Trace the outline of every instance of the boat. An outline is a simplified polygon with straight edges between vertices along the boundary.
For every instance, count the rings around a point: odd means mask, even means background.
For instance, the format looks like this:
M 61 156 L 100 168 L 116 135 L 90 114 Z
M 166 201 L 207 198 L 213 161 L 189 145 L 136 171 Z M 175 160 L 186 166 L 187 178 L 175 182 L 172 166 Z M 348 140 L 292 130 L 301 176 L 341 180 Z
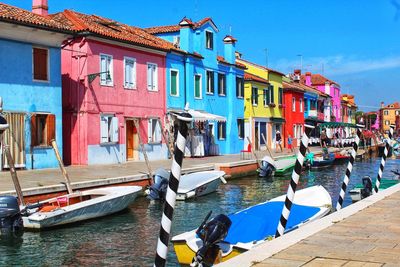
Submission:
M 279 176 L 283 176 L 288 174 L 291 173 L 295 165 L 296 161 L 296 156 L 292 156 L 279 158 L 274 159 L 268 156 L 265 156 L 261 161 L 261 166 L 258 170 L 259 176 L 262 177 Z
M 186 200 L 191 198 L 203 196 L 207 194 L 215 192 L 218 188 L 220 186 L 221 182 L 226 183 L 226 180 L 224 179 L 225 171 L 202 171 L 183 175 L 180 178 L 176 199 L 179 200 Z M 147 192 L 150 199 L 156 200 L 160 200 L 165 199 L 170 173 L 164 169 L 160 168 L 161 169 L 156 170 L 154 177 L 154 182 Z
M 213 224 L 217 226 L 226 226 L 220 231 L 216 231 L 212 225 L 207 225 L 202 229 L 211 229 L 212 233 L 225 232 L 225 234 L 221 234 L 224 238 L 216 244 L 219 247 L 220 255 L 214 263 L 225 261 L 242 253 L 258 245 L 274 238 L 283 207 L 286 195 L 282 195 L 263 203 L 258 204 L 224 217 L 228 217 L 219 222 Z M 313 186 L 296 192 L 285 233 L 296 229 L 307 223 L 315 220 L 324 216 L 330 212 L 332 203 L 331 197 L 324 187 L 320 186 Z M 198 234 L 199 230 L 193 230 L 173 237 L 172 241 L 178 260 L 179 264 L 190 264 L 195 256 L 197 257 L 196 253 L 201 251 L 203 247 L 211 243 L 205 240 Z M 215 236 L 215 234 L 205 234 L 205 236 Z M 204 221 L 199 229 L 206 223 Z M 220 215 L 214 218 L 220 217 Z
M 306 168 L 323 168 L 332 165 L 335 160 L 335 155 L 334 153 L 330 153 L 323 155 L 319 156 L 315 156 L 314 153 L 309 153 L 307 156 L 304 164 Z
M 125 209 L 131 204 L 142 191 L 142 186 L 116 186 L 73 192 L 73 193 L 52 198 L 42 201 L 32 206 L 27 206 L 25 211 L 22 216 L 24 228 L 41 229 L 53 227 L 82 221 L 97 218 L 115 213 Z
M 337 162 L 339 163 L 348 161 L 350 159 L 351 151 L 352 150 L 344 149 L 339 152 L 335 152 L 334 154 L 335 158 L 335 162 Z

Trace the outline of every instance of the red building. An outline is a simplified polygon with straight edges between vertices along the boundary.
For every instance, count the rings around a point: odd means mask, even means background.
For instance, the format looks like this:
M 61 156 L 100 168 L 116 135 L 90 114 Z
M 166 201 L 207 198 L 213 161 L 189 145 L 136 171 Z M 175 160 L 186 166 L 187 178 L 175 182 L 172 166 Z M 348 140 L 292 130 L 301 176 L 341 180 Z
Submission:
M 304 130 L 304 111 L 305 107 L 304 102 L 304 86 L 297 82 L 292 81 L 288 82 L 283 81 L 284 105 L 284 117 L 286 121 L 284 128 L 284 135 L 286 138 L 284 144 L 287 149 L 288 145 L 288 136 L 290 135 L 293 140 L 292 147 L 300 146 L 301 137 Z

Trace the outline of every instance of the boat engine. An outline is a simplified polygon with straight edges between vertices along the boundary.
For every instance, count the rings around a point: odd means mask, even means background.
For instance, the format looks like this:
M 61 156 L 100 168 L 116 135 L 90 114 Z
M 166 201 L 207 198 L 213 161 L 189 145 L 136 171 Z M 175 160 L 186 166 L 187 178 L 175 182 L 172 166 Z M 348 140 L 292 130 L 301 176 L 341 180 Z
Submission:
M 261 162 L 261 165 L 258 172 L 259 172 L 259 177 L 272 177 L 275 170 L 276 169 L 274 160 L 273 159 L 269 157 L 265 157 Z
M 372 195 L 372 181 L 370 177 L 368 176 L 366 176 L 362 178 L 363 188 L 362 187 L 360 194 L 361 192 L 361 199 L 363 199 L 371 195 Z
M 170 176 L 169 172 L 164 169 L 160 168 L 161 169 L 157 169 L 153 178 L 153 183 L 151 186 L 150 185 L 148 198 L 152 199 L 153 200 L 164 200 L 165 198 L 169 180 L 169 176 Z
M 203 242 L 203 246 L 197 251 L 195 256 L 190 266 L 194 266 L 205 267 L 212 266 L 220 255 L 220 248 L 217 243 L 223 240 L 226 236 L 232 223 L 230 219 L 224 214 L 220 214 L 215 217 L 208 222 L 207 221 L 211 215 L 211 211 L 210 211 L 196 232 L 196 233 L 200 238 Z
M 22 232 L 23 228 L 23 223 L 19 206 L 17 198 L 13 196 L 0 196 L 0 227 L 1 235 L 4 235 L 12 233 L 17 233 Z

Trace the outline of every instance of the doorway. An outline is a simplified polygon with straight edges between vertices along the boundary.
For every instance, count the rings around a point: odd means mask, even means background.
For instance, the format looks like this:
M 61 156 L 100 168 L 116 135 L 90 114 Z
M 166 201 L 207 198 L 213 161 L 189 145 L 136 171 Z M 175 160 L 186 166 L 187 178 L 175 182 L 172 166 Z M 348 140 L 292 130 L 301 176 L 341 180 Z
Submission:
M 135 126 L 133 118 L 128 120 L 126 120 L 126 159 L 127 161 L 132 160 L 138 160 L 139 158 L 139 152 L 138 147 L 139 149 L 139 143 L 138 132 Z

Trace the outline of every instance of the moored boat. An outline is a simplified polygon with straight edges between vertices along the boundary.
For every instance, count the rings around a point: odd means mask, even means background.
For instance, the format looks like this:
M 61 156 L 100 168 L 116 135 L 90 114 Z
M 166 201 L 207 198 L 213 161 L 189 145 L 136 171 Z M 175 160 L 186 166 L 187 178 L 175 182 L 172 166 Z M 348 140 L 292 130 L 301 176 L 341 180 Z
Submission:
M 94 189 L 82 191 L 77 191 L 73 193 L 45 200 L 35 204 L 36 208 L 31 209 L 28 208 L 22 218 L 24 227 L 25 228 L 41 229 L 58 226 L 81 221 L 101 217 L 115 213 L 125 209 L 131 204 L 142 191 L 142 187 L 138 186 L 115 186 L 110 187 Z
M 294 156 L 285 157 L 273 159 L 269 156 L 265 156 L 261 161 L 261 167 L 258 171 L 260 177 L 279 176 L 283 176 L 290 173 L 293 169 L 295 165 L 296 159 L 296 157 Z
M 319 156 L 315 156 L 313 153 L 309 153 L 307 157 L 306 156 L 305 166 L 309 168 L 322 168 L 327 167 L 332 165 L 335 160 L 335 155 L 334 153 L 330 153 L 326 155 Z
M 356 202 L 372 194 L 372 188 L 375 183 L 375 179 L 373 182 L 371 179 L 371 185 L 369 185 L 369 181 L 368 183 L 366 177 L 363 178 L 363 183 L 359 184 L 358 184 L 351 190 L 349 192 L 352 202 Z M 382 190 L 386 189 L 390 187 L 399 183 L 399 179 L 394 179 L 382 178 L 380 182 L 380 184 L 379 189 Z
M 286 195 L 282 195 L 263 203 L 253 206 L 230 215 L 228 217 L 231 222 L 229 229 L 225 238 L 217 244 L 221 254 L 218 258 L 218 262 L 225 261 L 246 251 L 261 243 L 265 242 L 274 237 L 283 207 Z M 313 186 L 296 192 L 286 230 L 287 233 L 309 222 L 322 217 L 330 212 L 331 204 L 331 198 L 328 192 L 321 186 Z M 173 237 L 172 240 L 177 257 L 180 264 L 190 264 L 197 251 L 203 246 L 203 242 L 196 233 L 196 229 Z

